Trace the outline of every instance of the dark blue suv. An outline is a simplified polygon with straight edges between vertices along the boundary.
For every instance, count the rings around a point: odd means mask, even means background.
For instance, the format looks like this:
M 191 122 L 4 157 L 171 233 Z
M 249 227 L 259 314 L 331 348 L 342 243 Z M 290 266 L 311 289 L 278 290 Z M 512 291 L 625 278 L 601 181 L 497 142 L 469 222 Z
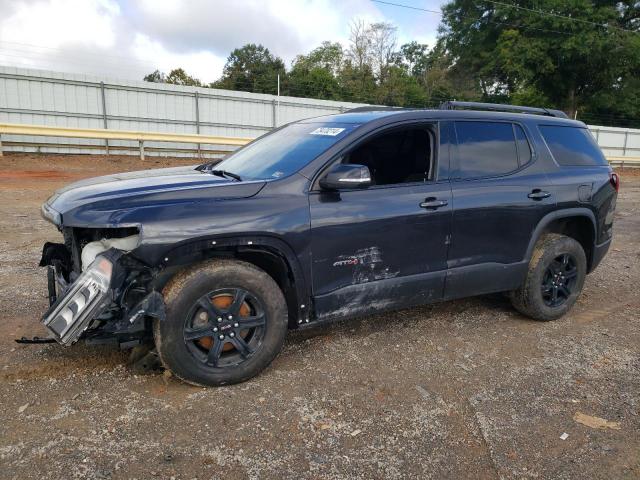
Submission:
M 58 191 L 43 206 L 43 215 L 57 226 L 64 236 L 64 243 L 45 245 L 41 265 L 48 266 L 50 307 L 42 319 L 56 340 L 67 346 L 82 338 L 94 342 L 115 341 L 123 347 L 153 343 L 162 362 L 177 376 L 196 385 L 219 385 L 246 380 L 265 368 L 281 350 L 287 330 L 374 312 L 494 292 L 508 292 L 516 309 L 534 320 L 554 320 L 570 310 L 580 293 L 587 274 L 597 266 L 610 246 L 618 180 L 585 125 L 556 111 L 512 106 L 451 102 L 438 110 L 364 109 L 292 123 L 267 134 L 235 152 L 219 163 L 112 175 L 78 182 Z

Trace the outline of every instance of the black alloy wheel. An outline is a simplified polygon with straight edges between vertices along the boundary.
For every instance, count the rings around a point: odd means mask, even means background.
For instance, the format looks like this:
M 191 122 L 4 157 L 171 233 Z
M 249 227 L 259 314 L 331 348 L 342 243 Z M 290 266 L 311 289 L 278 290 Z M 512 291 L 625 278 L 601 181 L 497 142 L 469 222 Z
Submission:
M 266 320 L 264 307 L 255 295 L 242 288 L 226 288 L 212 291 L 202 296 L 186 316 L 183 335 L 186 346 L 195 359 L 203 363 L 208 367 L 221 368 L 238 365 L 252 357 L 262 345 Z
M 270 364 L 282 348 L 288 327 L 288 311 L 283 292 L 271 276 L 255 265 L 236 259 L 214 259 L 189 267 L 178 273 L 167 283 L 162 292 L 165 302 L 165 318 L 154 320 L 153 329 L 155 345 L 162 363 L 177 377 L 189 383 L 202 386 L 218 386 L 241 382 L 258 374 Z
M 523 283 L 510 293 L 513 306 L 520 312 L 532 319 L 544 321 L 555 320 L 568 312 L 576 302 L 582 290 L 588 269 L 587 264 L 587 256 L 583 247 L 576 239 L 558 233 L 546 233 L 535 244 Z
M 541 291 L 543 300 L 546 305 L 552 307 L 558 307 L 567 301 L 570 297 L 576 282 L 578 272 L 576 259 L 567 252 L 556 257 L 549 265 L 544 274 L 541 286 Z

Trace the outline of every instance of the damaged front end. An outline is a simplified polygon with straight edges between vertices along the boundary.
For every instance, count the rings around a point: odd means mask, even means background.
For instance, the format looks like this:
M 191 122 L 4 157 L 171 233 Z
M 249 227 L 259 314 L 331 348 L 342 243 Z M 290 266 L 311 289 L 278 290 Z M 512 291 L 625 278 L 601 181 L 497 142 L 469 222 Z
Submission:
M 150 339 L 152 318 L 164 318 L 164 303 L 162 295 L 152 288 L 155 272 L 128 253 L 137 246 L 139 235 L 130 228 L 118 229 L 82 229 L 62 228 L 66 244 L 45 243 L 40 266 L 48 267 L 48 285 L 50 306 L 41 320 L 56 341 L 63 345 L 70 345 L 82 338 L 93 343 L 116 343 L 123 347 L 135 346 Z
M 45 315 L 42 322 L 53 335 L 54 339 L 65 346 L 75 343 L 83 332 L 87 330 L 91 321 L 102 313 L 112 303 L 114 264 L 121 255 L 120 251 L 112 249 L 103 254 L 99 255 L 77 279 L 63 291 L 61 297 L 57 298 L 57 293 L 49 291 L 49 298 L 56 298 L 56 300 Z

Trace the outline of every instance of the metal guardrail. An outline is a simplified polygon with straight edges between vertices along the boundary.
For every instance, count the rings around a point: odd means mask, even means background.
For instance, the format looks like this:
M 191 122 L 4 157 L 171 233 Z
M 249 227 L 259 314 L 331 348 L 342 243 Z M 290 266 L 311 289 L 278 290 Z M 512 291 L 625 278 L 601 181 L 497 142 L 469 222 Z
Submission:
M 636 168 L 640 168 L 640 157 L 626 157 L 614 156 L 610 156 L 606 158 L 612 166 L 618 166 L 623 168 L 627 167 Z
M 18 124 L 0 123 L 0 156 L 2 156 L 2 134 L 92 139 L 137 141 L 140 158 L 144 161 L 145 149 L 144 142 L 163 142 L 203 144 L 229 146 L 243 146 L 254 138 L 213 136 L 207 135 L 133 131 L 58 127 Z M 135 148 L 125 146 L 101 145 L 79 145 L 44 143 L 14 142 L 4 142 L 8 146 L 36 146 L 90 149 L 105 149 L 108 155 L 109 150 L 130 151 Z M 612 166 L 629 167 L 640 167 L 640 157 L 616 156 L 608 156 L 608 160 Z M 174 148 L 166 149 L 156 147 L 146 148 L 150 151 L 159 151 L 192 152 L 192 150 Z M 206 149 L 205 153 L 224 154 L 229 151 Z
M 0 123 L 0 156 L 2 156 L 2 134 L 17 135 L 42 136 L 89 139 L 137 141 L 141 159 L 144 160 L 145 149 L 144 142 L 158 142 L 187 143 L 232 146 L 241 146 L 253 140 L 252 138 L 238 137 L 227 137 L 196 134 L 188 134 L 114 130 L 58 127 L 17 124 Z M 108 149 L 115 146 L 77 145 L 78 148 L 106 148 L 108 154 Z M 6 142 L 13 145 L 19 143 L 23 144 L 25 142 Z M 124 150 L 131 150 L 130 147 L 118 148 Z M 71 145 L 65 144 L 59 146 L 67 148 Z M 215 153 L 227 153 L 222 151 L 211 151 Z

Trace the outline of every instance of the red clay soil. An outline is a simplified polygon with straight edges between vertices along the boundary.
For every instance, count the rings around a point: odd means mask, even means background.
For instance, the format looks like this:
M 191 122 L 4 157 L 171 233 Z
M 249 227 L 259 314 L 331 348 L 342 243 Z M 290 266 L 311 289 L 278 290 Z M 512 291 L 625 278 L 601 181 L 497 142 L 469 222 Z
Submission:
M 63 178 L 67 179 L 76 178 L 80 178 L 82 175 L 75 174 L 75 175 L 57 171 L 45 170 L 41 171 L 19 170 L 10 170 L 8 171 L 0 171 L 0 180 L 8 179 L 11 180 L 15 180 L 25 178 L 31 179 L 34 178 L 54 179 Z

